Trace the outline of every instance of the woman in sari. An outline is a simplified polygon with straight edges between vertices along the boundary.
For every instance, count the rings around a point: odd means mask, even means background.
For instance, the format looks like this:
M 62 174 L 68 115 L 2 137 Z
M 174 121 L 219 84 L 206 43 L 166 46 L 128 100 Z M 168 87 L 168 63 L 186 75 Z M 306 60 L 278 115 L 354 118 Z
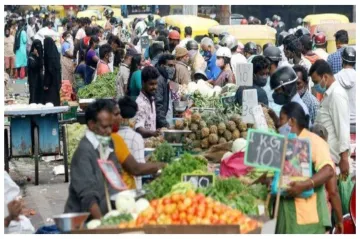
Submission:
M 99 45 L 99 41 L 98 37 L 94 36 L 92 36 L 89 42 L 89 47 L 85 57 L 86 68 L 85 79 L 85 85 L 90 84 L 93 78 L 93 76 L 97 67 L 97 62 L 98 64 L 99 59 L 96 54 L 96 49 L 97 49 Z
M 71 32 L 66 31 L 63 35 L 64 42 L 62 44 L 61 51 L 62 55 L 61 59 L 62 73 L 62 80 L 69 80 L 71 84 L 73 81 L 74 68 L 73 55 L 74 46 L 72 37 Z

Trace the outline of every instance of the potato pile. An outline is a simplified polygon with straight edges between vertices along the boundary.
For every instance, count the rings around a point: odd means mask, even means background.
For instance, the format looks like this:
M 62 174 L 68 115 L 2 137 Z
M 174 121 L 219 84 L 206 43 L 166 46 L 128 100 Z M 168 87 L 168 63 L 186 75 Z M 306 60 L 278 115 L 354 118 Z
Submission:
M 237 114 L 233 115 L 227 119 L 227 117 L 221 118 L 215 115 L 202 115 L 199 113 L 192 114 L 189 128 L 192 132 L 186 140 L 187 145 L 191 144 L 193 149 L 199 150 L 200 149 L 207 149 L 213 145 L 229 142 L 241 137 L 246 138 L 247 134 L 248 125 L 241 121 L 241 116 Z

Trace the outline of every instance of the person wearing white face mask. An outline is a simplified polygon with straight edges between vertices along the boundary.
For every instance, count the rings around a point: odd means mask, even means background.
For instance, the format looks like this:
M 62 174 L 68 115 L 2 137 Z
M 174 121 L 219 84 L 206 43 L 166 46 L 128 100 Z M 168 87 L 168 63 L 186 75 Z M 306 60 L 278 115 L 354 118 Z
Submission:
M 208 82 L 216 86 L 224 87 L 227 83 L 231 83 L 235 84 L 235 77 L 231 68 L 231 59 L 232 55 L 230 49 L 226 47 L 220 47 L 216 52 L 216 66 L 220 68 L 221 70 L 220 74 L 219 75 L 216 80 L 209 80 Z
M 121 172 L 121 166 L 115 154 L 111 136 L 113 125 L 113 106 L 109 100 L 98 100 L 88 106 L 85 113 L 85 119 L 88 128 L 84 136 L 81 140 L 73 156 L 70 168 L 71 175 L 71 179 L 69 187 L 69 195 L 65 207 L 65 213 L 69 213 L 90 212 L 90 219 L 101 219 L 108 211 L 105 194 L 105 190 L 108 190 L 110 195 L 117 193 L 105 179 L 98 164 L 98 159 L 108 161 L 112 161 L 117 169 Z
M 63 37 L 64 41 L 61 48 L 62 57 L 61 58 L 62 80 L 69 80 L 71 83 L 73 79 L 74 69 L 73 54 L 74 44 L 72 38 L 71 32 L 65 32 L 64 34 L 63 32 Z

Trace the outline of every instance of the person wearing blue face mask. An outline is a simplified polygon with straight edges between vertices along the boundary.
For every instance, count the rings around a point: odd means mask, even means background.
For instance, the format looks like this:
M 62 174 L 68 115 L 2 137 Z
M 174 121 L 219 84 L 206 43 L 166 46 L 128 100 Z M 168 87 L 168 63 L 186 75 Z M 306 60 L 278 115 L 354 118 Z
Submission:
M 333 159 L 336 165 L 339 166 L 342 177 L 347 177 L 352 170 L 349 161 L 352 159 L 349 157 L 350 143 L 350 120 L 349 99 L 346 91 L 335 78 L 331 69 L 331 66 L 324 60 L 317 60 L 310 69 L 309 75 L 310 75 L 314 84 L 314 89 L 319 93 L 323 95 L 323 99 L 321 102 L 315 121 L 316 124 L 324 125 L 328 132 L 328 141 Z
M 274 102 L 279 105 L 283 105 L 287 104 L 291 102 L 295 102 L 299 103 L 302 107 L 306 115 L 309 115 L 309 111 L 308 108 L 303 101 L 300 96 L 297 92 L 297 76 L 294 70 L 289 66 L 283 66 L 278 69 L 271 75 L 270 82 L 270 88 L 274 91 L 272 95 Z M 289 130 L 284 127 L 280 133 L 284 133 L 286 135 Z M 288 124 L 286 127 L 289 128 Z
M 266 84 L 269 73 L 269 63 L 267 59 L 263 56 L 255 56 L 252 61 L 253 65 L 253 71 L 254 77 L 253 82 L 253 86 L 240 86 L 237 91 L 235 96 L 235 100 L 238 104 L 242 105 L 242 101 L 243 91 L 245 90 L 252 89 L 256 89 L 257 91 L 258 102 L 268 106 L 269 104 L 268 96 L 263 88 Z
M 208 79 L 211 80 L 216 80 L 221 72 L 221 70 L 216 64 L 216 58 L 214 42 L 209 38 L 208 37 L 204 37 L 201 41 L 201 54 L 204 58 L 207 63 L 206 74 Z
M 270 76 L 278 69 L 279 65 L 279 64 L 282 60 L 282 55 L 281 51 L 278 47 L 272 46 L 268 46 L 264 51 L 264 53 L 263 53 L 266 58 L 270 63 L 269 70 L 269 75 L 267 79 L 266 85 L 263 88 L 265 91 L 267 95 L 269 102 L 269 108 L 273 109 L 277 116 L 279 116 L 281 108 L 281 105 L 275 103 L 272 96 L 273 92 L 273 90 L 271 90 L 270 83 Z

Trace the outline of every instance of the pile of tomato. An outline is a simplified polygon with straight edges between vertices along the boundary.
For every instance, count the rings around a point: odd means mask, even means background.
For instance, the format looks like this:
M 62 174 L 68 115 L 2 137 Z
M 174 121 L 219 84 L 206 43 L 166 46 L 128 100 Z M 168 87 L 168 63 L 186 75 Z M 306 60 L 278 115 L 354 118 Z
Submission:
M 248 217 L 239 211 L 231 208 L 219 202 L 215 201 L 211 197 L 206 197 L 202 194 L 197 194 L 193 191 L 188 191 L 184 194 L 177 194 L 177 193 L 158 199 L 150 201 L 151 206 L 139 215 L 135 223 L 133 221 L 130 225 L 125 223 L 119 225 L 120 228 L 133 227 L 141 227 L 145 225 L 226 225 L 239 225 L 241 233 L 247 233 L 254 230 L 260 226 L 259 222 Z

